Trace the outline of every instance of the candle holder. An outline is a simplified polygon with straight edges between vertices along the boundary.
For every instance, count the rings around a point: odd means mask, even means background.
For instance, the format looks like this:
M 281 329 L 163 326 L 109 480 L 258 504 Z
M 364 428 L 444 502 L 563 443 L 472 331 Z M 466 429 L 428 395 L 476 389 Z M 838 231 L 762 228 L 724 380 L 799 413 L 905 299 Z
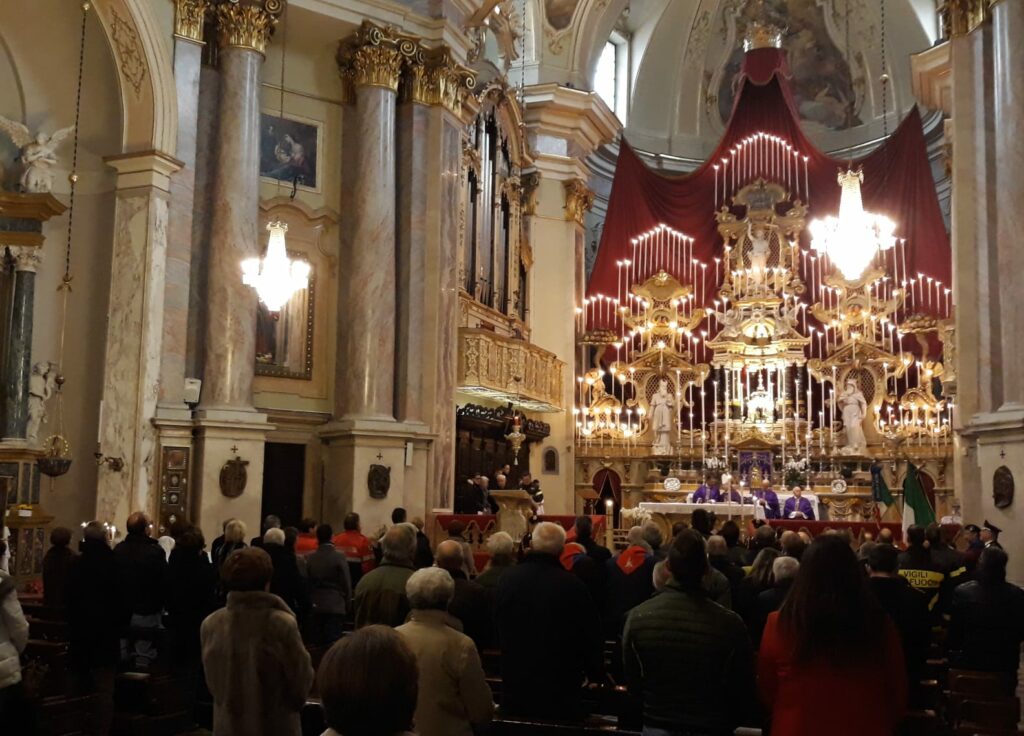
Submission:
M 93 455 L 98 467 L 106 464 L 111 471 L 116 472 L 121 472 L 124 468 L 125 464 L 123 458 L 104 455 L 102 451 L 99 443 L 97 443 L 97 448 Z

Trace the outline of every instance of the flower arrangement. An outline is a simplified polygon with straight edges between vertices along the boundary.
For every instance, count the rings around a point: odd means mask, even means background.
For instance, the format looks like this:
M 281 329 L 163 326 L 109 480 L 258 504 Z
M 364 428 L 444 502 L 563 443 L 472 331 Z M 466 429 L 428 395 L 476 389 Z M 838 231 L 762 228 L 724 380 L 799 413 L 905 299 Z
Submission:
M 791 459 L 786 462 L 784 469 L 784 482 L 787 488 L 792 488 L 798 485 L 803 486 L 807 484 L 807 476 L 809 465 L 806 458 L 795 459 Z
M 727 464 L 724 459 L 712 456 L 708 456 L 704 462 L 704 469 L 708 471 L 723 471 L 727 469 Z

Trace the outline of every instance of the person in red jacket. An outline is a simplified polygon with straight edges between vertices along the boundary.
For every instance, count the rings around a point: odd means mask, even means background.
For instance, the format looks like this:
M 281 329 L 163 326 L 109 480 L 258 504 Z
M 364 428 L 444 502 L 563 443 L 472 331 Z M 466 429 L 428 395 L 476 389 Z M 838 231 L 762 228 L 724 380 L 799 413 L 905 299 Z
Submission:
M 295 546 L 295 555 L 303 555 L 314 552 L 318 549 L 318 542 L 316 538 L 315 531 L 318 521 L 308 518 L 303 520 L 298 524 L 299 533 Z
M 348 513 L 343 521 L 344 531 L 334 536 L 333 543 L 336 548 L 345 555 L 349 565 L 353 588 L 365 573 L 371 572 L 376 566 L 376 559 L 369 539 L 361 533 L 361 525 L 360 516 L 356 513 Z
M 758 663 L 760 697 L 770 714 L 772 736 L 852 736 L 893 734 L 906 709 L 907 684 L 900 638 L 894 624 L 871 593 L 857 559 L 844 538 L 832 534 L 817 537 L 803 555 L 798 576 L 780 610 L 769 615 L 762 639 Z

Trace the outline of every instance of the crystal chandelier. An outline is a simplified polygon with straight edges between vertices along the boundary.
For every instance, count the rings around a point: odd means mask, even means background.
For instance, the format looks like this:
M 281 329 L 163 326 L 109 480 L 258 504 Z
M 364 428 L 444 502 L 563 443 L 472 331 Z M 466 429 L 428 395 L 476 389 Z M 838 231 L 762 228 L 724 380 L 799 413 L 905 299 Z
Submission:
M 891 249 L 895 243 L 893 232 L 895 225 L 888 217 L 864 211 L 861 193 L 862 171 L 850 169 L 837 175 L 841 193 L 838 217 L 830 216 L 811 222 L 809 226 L 814 250 L 825 253 L 847 281 L 857 281 L 879 251 Z
M 242 262 L 243 283 L 255 288 L 260 299 L 270 312 L 279 312 L 295 292 L 307 288 L 311 266 L 306 261 L 289 259 L 286 248 L 285 234 L 287 230 L 287 224 L 279 221 L 268 222 L 267 229 L 270 233 L 265 258 L 249 258 Z

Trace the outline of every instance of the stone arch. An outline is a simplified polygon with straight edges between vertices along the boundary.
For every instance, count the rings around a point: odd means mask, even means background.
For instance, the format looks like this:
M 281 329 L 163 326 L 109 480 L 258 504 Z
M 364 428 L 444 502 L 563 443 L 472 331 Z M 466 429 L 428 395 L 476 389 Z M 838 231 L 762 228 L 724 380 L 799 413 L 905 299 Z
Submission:
M 583 0 L 583 6 L 578 17 L 579 21 L 574 31 L 571 50 L 571 80 L 578 86 L 590 90 L 593 85 L 593 72 L 599 56 L 617 21 L 628 4 L 628 0 Z
M 169 28 L 162 28 L 151 0 L 92 0 L 110 46 L 119 77 L 123 118 L 122 152 L 155 151 L 171 155 L 175 152 L 177 135 L 177 103 Z

